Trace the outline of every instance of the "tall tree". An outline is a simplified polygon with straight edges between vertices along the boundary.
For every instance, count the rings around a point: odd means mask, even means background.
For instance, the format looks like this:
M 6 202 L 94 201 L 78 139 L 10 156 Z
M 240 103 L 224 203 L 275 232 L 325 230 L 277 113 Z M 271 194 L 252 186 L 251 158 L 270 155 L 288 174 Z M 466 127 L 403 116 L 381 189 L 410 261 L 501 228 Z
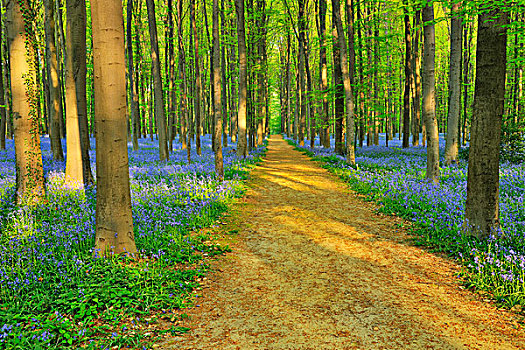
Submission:
M 154 0 L 146 0 L 151 48 L 151 53 L 153 77 L 153 85 L 155 117 L 159 143 L 159 159 L 162 161 L 169 160 L 169 155 L 167 141 L 166 116 L 165 117 L 164 101 L 162 89 L 163 85 L 160 69 L 160 61 L 158 39 Z
M 336 154 L 344 155 L 343 125 L 344 113 L 345 93 L 343 85 L 343 74 L 341 68 L 341 56 L 340 52 L 341 50 L 338 32 L 335 25 L 335 20 L 332 24 L 333 42 L 333 48 L 332 52 L 333 56 L 333 83 L 335 99 L 334 100 L 334 117 L 335 121 L 334 126 L 335 150 Z
M 16 188 L 17 202 L 31 204 L 41 202 L 45 196 L 45 192 L 42 157 L 41 152 L 37 107 L 38 93 L 36 81 L 36 55 L 37 45 L 33 21 L 36 17 L 28 0 L 8 0 L 6 4 L 6 23 L 9 52 L 13 121 L 15 140 Z
M 53 159 L 57 161 L 64 161 L 64 156 L 60 135 L 60 120 L 62 117 L 62 110 L 61 105 L 62 101 L 57 56 L 57 51 L 55 41 L 55 0 L 44 0 L 45 26 L 46 54 L 47 68 L 47 74 L 49 97 L 48 105 L 49 133 Z
M 95 254 L 105 255 L 116 254 L 133 254 L 137 251 L 134 238 L 131 204 L 128 155 L 127 148 L 126 113 L 126 97 L 125 54 L 122 1 L 118 0 L 92 0 L 91 4 L 93 39 L 94 86 L 95 110 L 95 121 L 97 177 L 96 227 Z
M 222 103 L 221 68 L 221 55 L 220 48 L 219 25 L 219 9 L 218 0 L 213 0 L 213 27 L 212 31 L 213 39 L 213 74 L 214 96 L 214 109 L 215 131 L 214 129 L 216 143 L 215 156 L 215 170 L 221 181 L 224 177 L 223 159 L 221 138 L 222 136 L 222 125 L 223 121 L 222 108 Z
M 343 82 L 345 94 L 346 114 L 346 147 L 345 152 L 347 161 L 351 164 L 355 164 L 354 132 L 354 101 L 349 67 L 347 47 L 341 18 L 340 5 L 340 0 L 332 0 L 333 15 L 333 19 L 335 23 L 338 35 L 338 39 L 340 48 L 340 61 L 343 78 Z
M 79 186 L 89 185 L 93 184 L 93 177 L 91 171 L 89 155 L 89 141 L 87 119 L 86 78 L 87 73 L 86 62 L 86 7 L 85 0 L 66 0 L 67 19 L 66 24 L 66 114 L 67 140 L 66 180 Z
M 190 10 L 191 24 L 193 33 L 194 41 L 194 64 L 195 70 L 194 74 L 195 80 L 195 93 L 196 97 L 194 100 L 195 120 L 196 150 L 198 155 L 201 155 L 201 148 L 200 133 L 202 117 L 201 104 L 203 99 L 202 88 L 202 82 L 200 69 L 199 44 L 197 28 L 196 22 L 195 7 L 195 3 L 192 1 L 190 1 Z
M 137 86 L 134 81 L 135 70 L 133 52 L 132 29 L 133 7 L 133 0 L 128 0 L 127 5 L 126 45 L 127 49 L 128 65 L 128 78 L 130 89 L 131 108 L 132 138 L 133 150 L 138 150 L 139 146 L 138 139 L 140 131 L 139 118 L 139 106 Z
M 414 36 L 414 40 L 412 59 L 413 95 L 413 116 L 412 131 L 413 135 L 412 142 L 414 146 L 418 146 L 420 137 L 421 111 L 420 101 L 421 99 L 421 60 L 420 39 L 421 27 L 420 29 L 421 21 L 421 10 L 419 9 L 415 11 L 414 29 L 415 31 Z
M 326 45 L 326 20 L 327 4 L 326 0 L 319 0 L 318 4 L 319 8 L 319 47 L 320 45 L 319 56 L 320 86 L 322 97 L 321 113 L 322 115 L 322 130 L 320 134 L 321 141 L 324 148 L 330 148 L 330 135 L 329 131 L 330 127 L 329 121 L 328 88 L 327 50 Z
M 459 13 L 461 3 L 453 0 L 452 5 L 451 33 L 450 38 L 450 53 L 449 76 L 449 105 L 447 127 L 447 133 L 445 149 L 445 164 L 449 165 L 457 161 L 458 153 L 458 132 L 461 109 L 461 69 L 462 47 L 462 19 Z
M 403 137 L 402 148 L 409 148 L 410 124 L 410 79 L 412 71 L 412 61 L 411 57 L 412 53 L 411 46 L 411 33 L 409 11 L 408 4 L 408 0 L 403 0 L 404 13 L 405 43 L 405 63 L 404 67 L 405 77 L 404 87 L 403 104 Z
M 305 37 L 306 33 L 306 26 L 305 9 L 307 0 L 298 0 L 298 56 L 298 68 L 299 88 L 299 92 L 301 96 L 300 102 L 299 116 L 298 129 L 299 145 L 304 146 L 305 131 L 306 127 L 307 99 L 305 70 L 305 45 L 306 41 Z
M 468 233 L 479 238 L 485 238 L 496 231 L 499 227 L 499 161 L 502 117 L 504 108 L 505 81 L 506 75 L 506 52 L 508 13 L 501 11 L 496 5 L 492 4 L 486 11 L 478 16 L 478 29 L 476 58 L 476 75 L 474 99 L 472 117 L 472 128 L 468 164 L 467 197 L 465 211 L 465 224 Z
M 181 82 L 180 113 L 180 117 L 181 125 L 180 129 L 182 149 L 187 149 L 187 159 L 188 163 L 191 163 L 191 142 L 186 142 L 189 135 L 187 128 L 189 116 L 187 94 L 187 80 L 185 66 L 185 53 L 183 39 L 184 34 L 183 31 L 183 18 L 182 14 L 183 0 L 177 0 L 177 15 L 178 37 L 179 59 L 178 65 L 179 71 L 179 77 Z
M 239 60 L 239 87 L 238 118 L 237 116 L 238 124 L 238 133 L 237 156 L 240 157 L 247 157 L 247 151 L 246 123 L 247 119 L 247 67 L 246 44 L 245 23 L 244 4 L 244 0 L 235 0 L 236 13 L 237 19 L 238 48 Z
M 6 137 L 7 115 L 4 86 L 4 65 L 0 63 L 0 150 L 6 150 Z M 2 44 L 2 40 L 0 40 L 0 60 L 4 61 L 3 60 Z M 2 29 L 3 25 L 0 19 L 0 38 L 3 38 Z M 0 2 L 0 12 L 2 5 Z
M 440 170 L 439 165 L 439 136 L 436 115 L 435 92 L 435 36 L 434 13 L 433 5 L 426 5 L 422 11 L 422 20 L 424 24 L 424 45 L 423 68 L 423 116 L 427 132 L 427 163 L 426 178 L 436 183 L 439 181 Z

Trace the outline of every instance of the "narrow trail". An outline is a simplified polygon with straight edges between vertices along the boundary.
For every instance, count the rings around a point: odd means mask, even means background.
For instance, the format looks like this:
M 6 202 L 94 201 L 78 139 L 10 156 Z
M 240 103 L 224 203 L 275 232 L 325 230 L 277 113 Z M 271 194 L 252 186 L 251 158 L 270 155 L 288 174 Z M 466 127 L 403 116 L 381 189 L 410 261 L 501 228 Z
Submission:
M 266 160 L 251 173 L 250 189 L 242 204 L 238 205 L 240 230 L 231 254 L 215 263 L 216 271 L 209 276 L 199 307 L 186 311 L 192 318 L 185 324 L 193 329 L 189 334 L 169 339 L 158 347 L 165 349 L 452 349 L 525 349 L 525 336 L 514 315 L 481 300 L 479 296 L 461 288 L 455 274 L 459 268 L 452 262 L 408 244 L 406 234 L 395 225 L 400 219 L 378 215 L 373 204 L 367 203 L 349 191 L 343 183 L 286 143 L 280 136 L 271 136 Z

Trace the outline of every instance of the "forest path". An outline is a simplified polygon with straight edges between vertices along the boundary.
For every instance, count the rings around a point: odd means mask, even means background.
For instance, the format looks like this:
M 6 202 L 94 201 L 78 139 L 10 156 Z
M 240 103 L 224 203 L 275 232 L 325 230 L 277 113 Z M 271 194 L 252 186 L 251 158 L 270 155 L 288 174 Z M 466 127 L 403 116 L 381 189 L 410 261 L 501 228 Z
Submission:
M 345 184 L 289 145 L 279 136 L 271 136 L 266 160 L 252 172 L 247 195 L 237 209 L 239 213 L 233 218 L 240 229 L 232 253 L 214 263 L 216 270 L 208 278 L 199 307 L 185 311 L 192 317 L 185 324 L 193 329 L 184 336 L 171 338 L 158 346 L 163 349 L 451 349 L 525 349 L 525 336 L 513 315 L 481 300 L 479 296 L 460 288 L 458 279 L 454 277 L 459 268 L 450 261 L 408 244 L 406 234 L 394 224 L 401 223 L 400 219 L 378 215 L 373 204 L 365 202 L 347 189 Z

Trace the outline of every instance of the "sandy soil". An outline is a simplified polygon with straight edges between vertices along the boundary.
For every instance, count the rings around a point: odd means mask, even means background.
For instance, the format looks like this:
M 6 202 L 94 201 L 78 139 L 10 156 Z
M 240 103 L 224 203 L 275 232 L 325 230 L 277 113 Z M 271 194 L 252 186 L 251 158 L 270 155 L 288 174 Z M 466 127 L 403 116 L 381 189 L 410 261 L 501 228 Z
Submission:
M 450 261 L 408 244 L 406 234 L 399 226 L 401 219 L 376 214 L 374 204 L 367 203 L 349 191 L 343 183 L 290 146 L 279 136 L 273 136 L 270 140 L 267 158 L 251 175 L 250 190 L 229 224 L 241 227 L 233 246 L 233 253 L 214 262 L 215 271 L 208 277 L 199 302 L 201 306 L 185 311 L 192 317 L 185 324 L 193 329 L 188 335 L 166 339 L 158 348 L 170 349 L 525 349 L 525 333 L 516 316 L 485 301 L 479 296 L 461 288 L 455 275 L 459 268 Z

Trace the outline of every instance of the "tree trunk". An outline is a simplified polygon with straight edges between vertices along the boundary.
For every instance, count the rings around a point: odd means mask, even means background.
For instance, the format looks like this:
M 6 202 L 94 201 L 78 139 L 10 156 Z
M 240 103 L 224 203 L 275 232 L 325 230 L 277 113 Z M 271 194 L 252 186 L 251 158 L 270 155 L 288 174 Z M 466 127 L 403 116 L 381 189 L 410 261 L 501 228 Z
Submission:
M 462 26 L 462 19 L 459 13 L 461 7 L 461 3 L 453 3 L 452 8 L 453 16 L 451 20 L 450 64 L 449 67 L 449 105 L 447 127 L 447 133 L 445 151 L 445 164 L 449 165 L 457 162 L 458 152 L 458 129 L 461 110 L 461 74 Z
M 139 107 L 138 94 L 137 87 L 134 81 L 135 68 L 134 63 L 132 40 L 132 28 L 133 6 L 133 0 L 128 0 L 127 5 L 127 16 L 126 39 L 128 58 L 128 75 L 130 88 L 131 106 L 132 132 L 132 136 L 133 150 L 138 150 L 139 148 L 138 142 L 139 132 Z
M 305 0 L 298 0 L 298 56 L 298 66 L 299 88 L 299 92 L 301 96 L 301 102 L 299 112 L 299 122 L 298 129 L 299 145 L 304 147 L 304 143 L 306 124 L 306 101 L 305 72 L 305 33 L 306 29 L 305 14 Z
M 58 44 L 57 58 L 59 62 L 59 71 L 61 72 L 62 78 L 60 81 L 61 85 L 60 86 L 62 99 L 61 104 L 63 112 L 60 115 L 59 121 L 60 125 L 60 138 L 62 139 L 66 137 L 66 124 L 64 118 L 66 115 L 66 93 L 65 89 L 66 79 L 66 71 L 65 66 L 67 57 L 65 52 L 67 44 L 66 43 L 65 38 L 63 21 L 62 0 L 56 0 L 56 7 L 57 11 L 55 13 L 57 19 L 58 27 Z
M 229 113 L 228 109 L 227 96 L 228 95 L 226 71 L 227 66 L 225 50 L 226 50 L 226 26 L 227 26 L 224 13 L 225 12 L 224 1 L 225 0 L 221 0 L 220 17 L 221 15 L 221 36 L 222 40 L 221 47 L 221 66 L 222 92 L 222 98 L 221 102 L 222 106 L 223 124 L 223 147 L 228 147 L 228 119 Z
M 420 73 L 421 65 L 420 34 L 421 30 L 419 27 L 421 23 L 421 10 L 417 10 L 415 14 L 415 19 L 414 23 L 416 28 L 415 32 L 412 59 L 413 79 L 413 85 L 414 89 L 413 94 L 414 97 L 413 102 L 413 120 L 412 127 L 413 137 L 412 142 L 413 146 L 419 146 L 419 139 L 421 119 L 421 108 L 420 104 L 421 94 L 421 77 Z
M 320 49 L 319 53 L 320 57 L 320 87 L 322 95 L 321 115 L 322 123 L 322 129 L 321 133 L 323 148 L 330 148 L 330 124 L 329 115 L 328 92 L 328 76 L 327 61 L 326 38 L 326 17 L 327 5 L 326 0 L 319 0 L 319 41 Z
M 433 23 L 434 19 L 434 11 L 433 6 L 427 6 L 422 10 L 422 17 L 423 23 L 427 23 L 424 27 L 424 53 L 423 60 L 424 68 L 423 91 L 423 116 L 427 131 L 427 165 L 426 178 L 433 181 L 434 183 L 438 183 L 440 174 L 439 161 L 439 139 L 438 126 L 436 116 L 435 93 L 435 28 Z
M 507 38 L 506 27 L 509 21 L 507 12 L 500 11 L 494 4 L 487 12 L 479 15 L 476 60 L 476 76 L 472 120 L 472 128 L 469 154 L 465 227 L 468 234 L 481 238 L 485 238 L 499 230 L 499 162 L 501 131 L 501 124 L 504 106 L 506 66 L 506 42 Z
M 93 184 L 93 177 L 91 172 L 89 154 L 89 137 L 87 121 L 86 78 L 87 73 L 86 64 L 86 11 L 85 0 L 66 0 L 66 7 L 67 12 L 66 33 L 66 108 L 67 146 L 66 177 L 67 181 L 78 186 L 87 186 Z
M 257 13 L 256 18 L 257 38 L 257 54 L 256 58 L 257 76 L 257 98 L 256 109 L 257 121 L 256 119 L 257 127 L 257 138 L 256 145 L 259 146 L 263 145 L 264 123 L 266 116 L 264 93 L 265 85 L 264 86 L 265 77 L 263 63 L 265 48 L 264 35 L 265 18 L 264 14 L 265 8 L 265 0 L 257 0 Z
M 335 145 L 335 152 L 340 155 L 344 155 L 344 143 L 342 130 L 343 126 L 344 104 L 344 97 L 345 97 L 343 84 L 343 80 L 341 68 L 341 56 L 340 52 L 341 50 L 338 32 L 334 23 L 332 23 L 333 27 L 333 81 L 335 98 L 334 105 L 334 115 L 335 123 L 334 127 Z
M 287 112 L 286 119 L 286 131 L 287 137 L 290 137 L 292 133 L 291 122 L 292 124 L 291 111 L 292 106 L 291 103 L 291 94 L 292 96 L 291 87 L 291 68 L 290 70 L 291 62 L 291 36 L 289 32 L 287 35 L 287 55 L 286 78 L 286 104 L 287 104 L 286 108 Z
M 41 202 L 45 196 L 45 192 L 42 157 L 40 145 L 40 135 L 36 108 L 38 97 L 35 69 L 36 41 L 33 21 L 36 15 L 32 13 L 30 4 L 27 0 L 23 1 L 8 0 L 6 4 L 6 25 L 9 50 L 12 102 L 13 123 L 15 139 L 16 193 L 18 204 L 35 204 Z
M 188 148 L 187 137 L 188 137 L 187 128 L 187 122 L 189 117 L 187 95 L 187 82 L 185 66 L 185 51 L 183 43 L 183 19 L 182 14 L 183 0 L 178 0 L 177 5 L 177 15 L 178 37 L 178 42 L 179 60 L 178 64 L 179 76 L 181 80 L 180 115 L 181 127 L 181 139 L 182 149 L 187 149 L 187 158 L 188 164 L 191 163 L 191 142 Z
M 222 125 L 223 121 L 222 110 L 222 103 L 221 68 L 221 55 L 220 48 L 219 25 L 219 9 L 218 0 L 213 0 L 213 27 L 212 31 L 213 39 L 213 73 L 214 95 L 214 108 L 215 130 L 214 130 L 216 142 L 215 159 L 215 170 L 220 180 L 222 181 L 224 177 L 223 159 L 221 138 L 222 136 Z
M 96 232 L 94 254 L 109 256 L 113 253 L 118 254 L 135 254 L 137 250 L 134 238 L 131 205 L 126 127 L 126 95 L 125 56 L 122 2 L 117 0 L 92 0 L 91 4 L 93 39 L 94 86 L 97 177 Z
M 159 52 L 157 30 L 155 11 L 155 5 L 154 0 L 146 0 L 151 48 L 152 70 L 153 72 L 154 98 L 155 118 L 159 143 L 159 160 L 164 161 L 169 159 L 169 154 L 167 145 L 166 124 L 166 120 L 164 107 L 162 87 L 163 87 L 160 69 Z
M 343 79 L 344 90 L 345 94 L 346 112 L 346 148 L 345 150 L 347 163 L 348 162 L 353 165 L 355 164 L 354 131 L 354 104 L 351 81 L 348 61 L 348 57 L 346 44 L 340 10 L 340 4 L 339 0 L 332 0 L 333 16 L 337 31 L 340 50 L 340 62 Z
M 403 117 L 403 137 L 402 148 L 409 148 L 410 124 L 410 77 L 412 72 L 411 45 L 411 35 L 410 20 L 407 7 L 409 6 L 407 0 L 403 0 L 405 11 L 404 17 L 405 31 L 405 77 L 404 96 L 403 100 L 404 104 Z
M 49 133 L 52 153 L 54 161 L 64 161 L 64 155 L 60 135 L 60 119 L 62 115 L 61 103 L 62 99 L 60 85 L 60 79 L 58 67 L 56 44 L 55 43 L 55 23 L 54 16 L 55 0 L 44 0 L 45 24 L 46 52 L 48 86 L 49 96 L 48 106 L 49 118 Z
M 6 106 L 7 102 L 5 98 L 4 81 L 4 70 L 3 65 L 0 65 L 0 150 L 6 150 L 6 135 L 7 115 Z M 2 40 L 0 40 L 0 60 L 4 61 L 2 49 L 3 47 Z M 3 27 L 0 22 L 0 38 L 4 37 L 3 36 L 2 31 Z
M 236 13 L 237 19 L 238 48 L 239 58 L 239 91 L 238 114 L 237 118 L 238 122 L 238 134 L 237 157 L 247 157 L 247 151 L 246 123 L 247 119 L 247 67 L 246 44 L 245 25 L 244 4 L 244 0 L 235 0 Z
M 203 99 L 202 94 L 202 84 L 200 68 L 199 55 L 199 45 L 197 28 L 196 24 L 195 5 L 194 1 L 190 1 L 190 11 L 191 23 L 193 34 L 194 42 L 194 46 L 195 88 L 195 92 L 196 96 L 194 105 L 195 111 L 195 120 L 196 150 L 198 155 L 202 154 L 200 136 L 201 123 L 202 119 L 201 104 Z

